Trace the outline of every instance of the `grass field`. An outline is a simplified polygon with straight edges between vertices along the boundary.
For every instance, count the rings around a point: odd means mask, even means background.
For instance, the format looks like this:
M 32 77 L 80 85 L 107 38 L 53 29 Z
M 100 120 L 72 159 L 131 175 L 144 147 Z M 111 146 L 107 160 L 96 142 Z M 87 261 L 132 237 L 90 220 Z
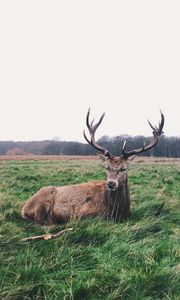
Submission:
M 55 226 L 49 229 L 35 225 L 21 218 L 20 211 L 25 200 L 43 186 L 48 185 L 63 185 L 83 182 L 95 179 L 103 179 L 105 172 L 100 162 L 96 160 L 85 160 L 78 160 L 35 160 L 18 161 L 12 160 L 0 160 L 0 220 L 1 224 L 0 239 L 0 299 L 4 300 L 19 299 L 45 299 L 49 300 L 62 299 L 89 299 L 96 300 L 100 299 L 149 300 L 160 299 L 173 300 L 180 299 L 180 162 L 169 161 L 154 163 L 134 162 L 129 168 L 129 180 L 132 203 L 132 217 L 127 221 L 115 224 L 100 218 L 80 220 L 70 224 Z M 42 234 L 46 231 L 56 232 L 67 227 L 74 227 L 73 231 L 52 240 L 23 243 L 19 240 L 25 237 Z

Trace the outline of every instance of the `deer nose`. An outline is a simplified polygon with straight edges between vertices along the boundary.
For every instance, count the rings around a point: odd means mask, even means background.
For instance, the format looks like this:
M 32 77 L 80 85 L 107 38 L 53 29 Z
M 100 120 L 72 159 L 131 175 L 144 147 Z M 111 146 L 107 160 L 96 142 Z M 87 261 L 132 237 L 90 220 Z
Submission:
M 115 181 L 108 181 L 107 184 L 108 189 L 111 190 L 115 190 L 117 188 L 116 183 Z

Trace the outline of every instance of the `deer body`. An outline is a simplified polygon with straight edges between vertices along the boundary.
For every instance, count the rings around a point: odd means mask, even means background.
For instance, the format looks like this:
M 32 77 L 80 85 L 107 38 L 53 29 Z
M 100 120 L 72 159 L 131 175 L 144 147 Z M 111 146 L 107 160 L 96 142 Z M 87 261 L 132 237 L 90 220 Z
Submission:
M 119 186 L 114 190 L 109 190 L 107 186 L 109 181 L 94 181 L 86 183 L 54 187 L 56 186 L 48 186 L 41 189 L 27 201 L 22 210 L 22 217 L 26 219 L 32 219 L 35 223 L 48 225 L 52 224 L 63 223 L 73 219 L 84 217 L 102 216 L 116 221 L 127 218 L 130 214 L 130 201 L 127 175 L 126 173 L 121 175 L 126 178 L 121 178 L 115 183 Z M 110 177 L 110 182 L 113 182 Z
M 26 202 L 22 210 L 22 217 L 26 219 L 32 219 L 36 224 L 48 225 L 66 222 L 72 219 L 91 216 L 102 216 L 115 221 L 128 218 L 130 214 L 130 200 L 128 184 L 127 165 L 127 161 L 129 157 L 141 153 L 150 149 L 156 145 L 161 134 L 164 123 L 164 117 L 161 112 L 161 122 L 158 127 L 154 126 L 149 122 L 150 125 L 153 130 L 153 140 L 149 145 L 145 145 L 141 148 L 130 151 L 125 151 L 125 143 L 124 143 L 121 156 L 115 157 L 106 149 L 99 145 L 95 141 L 95 132 L 101 123 L 104 116 L 104 113 L 97 124 L 93 125 L 93 122 L 89 123 L 89 117 L 90 111 L 87 112 L 86 123 L 90 133 L 91 139 L 89 140 L 84 131 L 84 136 L 87 142 L 101 153 L 101 157 L 104 162 L 107 175 L 106 181 L 94 181 L 86 183 L 55 187 L 51 186 L 43 187 Z

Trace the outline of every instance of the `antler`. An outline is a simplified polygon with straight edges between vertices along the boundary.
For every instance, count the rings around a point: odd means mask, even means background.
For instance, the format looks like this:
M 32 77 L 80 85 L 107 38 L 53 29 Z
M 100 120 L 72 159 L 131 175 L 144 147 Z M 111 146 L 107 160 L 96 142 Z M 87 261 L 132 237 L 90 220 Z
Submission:
M 85 130 L 83 132 L 84 137 L 88 143 L 100 152 L 105 156 L 109 158 L 110 159 L 114 157 L 108 150 L 103 147 L 99 145 L 95 142 L 95 133 L 97 129 L 101 123 L 104 117 L 105 113 L 103 113 L 99 120 L 96 124 L 93 125 L 94 119 L 93 119 L 91 123 L 89 122 L 90 108 L 89 109 L 86 116 L 86 124 L 88 128 L 90 135 L 91 139 L 89 140 L 86 135 Z
M 125 149 L 126 145 L 126 140 L 124 143 L 122 149 L 122 157 L 127 158 L 133 155 L 136 155 L 151 149 L 156 145 L 158 141 L 160 136 L 163 132 L 162 130 L 164 125 L 164 116 L 160 109 L 161 118 L 161 122 L 159 122 L 159 127 L 155 126 L 152 125 L 148 119 L 148 122 L 150 126 L 153 130 L 153 138 L 150 144 L 149 145 L 145 145 L 141 148 L 130 151 L 126 151 Z

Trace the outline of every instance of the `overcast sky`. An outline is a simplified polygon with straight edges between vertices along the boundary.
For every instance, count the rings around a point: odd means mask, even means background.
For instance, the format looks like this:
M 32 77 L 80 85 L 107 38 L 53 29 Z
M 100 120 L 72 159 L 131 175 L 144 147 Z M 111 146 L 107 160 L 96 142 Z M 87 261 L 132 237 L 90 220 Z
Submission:
M 180 135 L 180 1 L 167 0 L 117 1 L 94 0 L 71 1 L 21 0 L 0 0 L 0 140 L 39 140 L 57 138 L 65 140 L 83 141 L 82 131 L 85 127 L 85 115 L 90 106 L 93 117 L 99 118 L 102 113 L 107 112 L 104 120 L 97 133 L 97 138 L 103 135 L 115 136 L 121 134 L 139 135 L 151 136 L 151 130 L 147 122 L 148 117 L 154 123 L 158 123 L 160 117 L 159 108 L 163 111 L 165 118 L 165 126 L 164 130 L 166 135 Z

